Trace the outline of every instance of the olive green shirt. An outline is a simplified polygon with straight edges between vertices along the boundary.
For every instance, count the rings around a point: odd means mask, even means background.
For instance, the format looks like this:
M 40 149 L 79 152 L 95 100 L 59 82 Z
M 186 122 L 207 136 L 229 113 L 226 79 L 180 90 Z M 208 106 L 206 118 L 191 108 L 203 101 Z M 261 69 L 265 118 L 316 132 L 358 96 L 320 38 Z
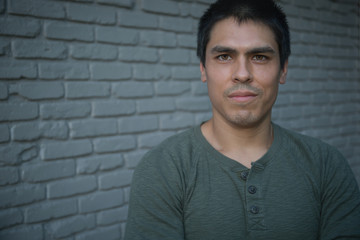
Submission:
M 360 193 L 354 176 L 346 160 L 336 149 L 318 140 L 295 133 L 274 124 L 274 142 L 266 154 L 252 165 L 251 170 L 216 151 L 206 140 L 202 134 L 199 126 L 169 138 L 157 147 L 148 152 L 135 170 L 131 191 L 129 212 L 125 240 L 138 240 L 142 239 L 157 240 L 167 239 L 172 240 L 221 240 L 262 239 L 271 240 L 360 239 Z

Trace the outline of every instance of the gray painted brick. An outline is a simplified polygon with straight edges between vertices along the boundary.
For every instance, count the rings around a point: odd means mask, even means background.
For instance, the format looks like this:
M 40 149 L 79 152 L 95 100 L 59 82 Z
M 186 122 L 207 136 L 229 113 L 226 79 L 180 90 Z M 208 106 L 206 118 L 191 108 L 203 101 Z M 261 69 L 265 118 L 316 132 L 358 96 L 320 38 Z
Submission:
M 165 17 L 160 17 L 159 24 L 160 29 L 177 32 L 189 32 L 189 33 L 193 32 L 193 25 L 194 23 L 192 19 L 188 18 L 171 17 L 167 17 L 163 16 Z
M 128 8 L 132 7 L 133 4 L 133 0 L 97 0 L 97 2 L 101 4 L 105 4 L 112 5 L 120 7 L 128 7 Z
M 157 116 L 136 116 L 132 117 L 126 117 L 122 118 L 118 121 L 119 127 L 119 132 L 122 133 L 135 133 L 153 131 L 158 129 L 158 120 Z
M 0 83 L 0 100 L 7 99 L 8 97 L 8 93 L 9 95 L 8 90 L 8 86 L 6 84 Z
M 176 101 L 176 105 L 179 110 L 194 111 L 209 111 L 211 108 L 211 106 L 209 98 L 206 96 L 202 97 L 198 97 L 182 98 L 178 98 Z
M 2 196 L 0 199 L 0 208 L 13 207 L 22 205 L 29 204 L 42 200 L 46 198 L 45 192 L 45 188 L 43 186 L 23 185 L 21 186 L 3 189 L 0 190 L 0 195 Z
M 174 99 L 170 98 L 153 98 L 155 99 L 142 100 L 138 100 L 137 102 L 138 112 L 141 113 L 150 113 L 167 112 L 174 111 L 176 107 L 175 106 Z
M 130 187 L 126 187 L 123 189 L 125 197 L 125 202 L 128 203 L 129 201 L 130 196 L 130 192 L 131 188 Z
M 34 103 L 0 103 L 0 112 L 2 113 L 0 116 L 0 121 L 7 121 L 26 120 L 31 120 L 37 118 L 39 114 L 38 111 L 38 104 Z
M 95 230 L 94 230 L 79 234 L 80 235 L 76 236 L 76 240 L 96 240 L 100 239 L 115 240 L 122 239 L 121 236 L 121 229 L 118 227 L 120 226 L 112 226 L 108 227 L 100 227 Z
M 171 76 L 171 72 L 169 68 L 164 66 L 159 65 L 141 64 L 134 64 L 134 79 L 139 80 L 154 80 L 169 79 Z
M 3 13 L 5 9 L 5 0 L 0 0 L 0 13 Z
M 0 35 L 16 36 L 23 37 L 33 37 L 37 36 L 40 32 L 40 21 L 36 20 L 32 20 L 28 19 L 25 21 L 20 17 L 10 17 L 6 18 L 0 18 Z
M 90 103 L 67 102 L 65 103 L 51 103 L 41 104 L 40 107 L 40 114 L 43 119 L 48 119 L 46 120 L 53 119 L 67 119 L 80 118 L 85 117 L 90 115 L 91 111 L 91 107 Z
M 177 41 L 180 47 L 192 48 L 195 49 L 197 45 L 196 40 L 196 36 L 193 35 L 179 34 L 177 36 Z
M 67 49 L 64 43 L 58 42 L 53 42 L 34 40 L 14 40 L 12 43 L 12 51 L 15 58 L 27 58 L 50 59 L 65 59 L 67 56 Z
M 92 63 L 90 66 L 91 73 L 92 79 L 97 80 L 119 80 L 130 79 L 132 75 L 132 70 L 131 65 L 122 63 Z
M 183 67 L 173 67 L 172 70 L 172 75 L 175 80 L 194 80 L 194 79 L 198 80 L 201 78 L 200 71 L 198 66 L 194 67 L 185 66 Z
M 196 82 L 192 82 L 191 85 L 191 91 L 193 94 L 193 95 L 197 96 L 208 95 L 208 90 L 207 85 L 202 82 L 200 80 Z
M 110 85 L 109 83 L 89 82 L 85 83 L 81 82 L 72 82 L 70 83 L 66 83 L 66 86 L 65 84 L 67 98 L 71 99 L 88 98 L 93 97 L 91 98 L 98 97 L 106 97 L 110 95 Z
M 5 61 L 1 61 L 0 64 L 0 79 L 22 79 L 20 78 L 32 79 L 36 78 L 37 74 L 37 72 L 36 65 L 32 63 L 19 61 L 15 62 Z
M 83 63 L 63 63 L 58 62 L 54 63 L 50 62 L 45 62 L 47 63 L 40 63 L 39 66 L 39 75 L 41 79 L 52 80 L 56 79 L 77 80 L 86 80 L 88 79 L 90 75 L 89 70 L 87 64 Z
M 0 213 L 0 229 L 11 227 L 11 226 L 21 224 L 23 221 L 23 216 L 22 212 L 18 209 L 7 209 L 5 210 L 1 210 Z M 1 233 L 0 235 L 1 237 Z
M 69 132 L 68 126 L 66 123 L 62 122 L 46 122 L 40 124 L 40 128 L 42 135 L 43 138 L 53 139 L 60 140 L 65 140 L 68 138 Z
M 97 189 L 97 187 L 96 176 L 83 176 L 81 177 L 76 177 L 69 179 L 61 180 L 54 182 L 49 183 L 48 186 L 48 195 L 50 199 L 56 198 L 67 197 L 91 192 Z
M 167 14 L 172 15 L 176 15 L 180 14 L 180 10 L 177 2 L 172 2 L 164 0 L 154 0 L 150 1 L 142 0 L 142 5 L 141 5 L 143 10 L 146 11 L 150 12 Z
M 160 129 L 163 130 L 171 130 L 189 128 L 193 126 L 194 126 L 194 122 L 193 115 L 189 113 L 180 113 L 176 114 L 166 115 L 160 117 Z
M 13 138 L 16 141 L 27 141 L 36 140 L 40 138 L 42 134 L 41 133 L 40 128 L 38 122 L 33 122 L 31 123 L 21 123 L 13 126 L 11 130 Z
M 87 213 L 102 210 L 121 206 L 123 204 L 124 200 L 124 194 L 122 190 L 123 189 L 114 189 L 116 190 L 103 191 L 99 191 L 93 194 L 89 197 L 80 197 L 79 200 L 80 212 L 83 213 Z
M 200 18 L 206 10 L 208 6 L 206 5 L 201 4 L 193 3 L 190 9 L 191 15 L 192 16 L 196 18 Z M 209 3 L 208 1 L 207 3 Z
M 81 232 L 88 229 L 93 229 L 96 225 L 96 220 L 94 215 L 79 215 L 74 217 L 66 218 L 61 220 L 53 221 L 46 225 L 45 228 L 46 233 L 49 237 L 49 239 L 57 239 L 61 238 L 62 239 L 65 237 L 71 236 L 79 232 Z
M 134 152 L 124 154 L 124 158 L 126 163 L 126 167 L 130 169 L 134 169 L 138 164 L 146 152 L 147 151 L 140 151 L 142 150 Z
M 18 183 L 20 178 L 19 175 L 18 169 L 15 167 L 4 167 L 0 168 L 0 186 L 10 185 L 13 184 Z
M 144 148 L 152 148 L 156 146 L 169 137 L 175 134 L 175 132 L 158 132 L 154 133 L 142 134 L 139 138 L 139 147 Z
M 112 170 L 123 166 L 124 162 L 123 158 L 121 154 L 112 154 L 110 155 L 93 156 L 91 157 L 78 159 L 77 162 L 77 173 L 82 174 L 91 174 L 95 173 L 99 171 Z
M 135 138 L 132 136 L 122 136 L 118 137 L 111 137 L 95 139 L 93 142 L 94 144 L 94 149 L 96 153 L 109 153 L 113 152 L 126 151 L 134 149 L 136 146 Z
M 174 33 L 161 31 L 151 30 L 145 30 L 140 32 L 140 40 L 141 44 L 152 47 L 175 47 L 176 45 L 176 34 Z
M 123 82 L 115 84 L 113 88 L 114 95 L 120 98 L 139 98 L 152 97 L 154 94 L 153 88 L 153 84 L 151 83 L 143 83 L 131 81 L 132 82 Z
M 156 28 L 158 24 L 158 18 L 156 15 L 139 12 L 129 11 L 121 11 L 119 15 L 119 21 L 120 25 L 128 27 L 143 28 Z
M 50 39 L 69 40 L 75 40 L 87 42 L 92 42 L 94 39 L 94 32 L 92 27 L 88 25 L 84 24 L 71 23 L 57 22 L 50 22 L 52 23 L 47 23 L 45 26 L 45 36 Z
M 68 4 L 67 7 L 67 18 L 71 20 L 90 23 L 109 24 L 115 24 L 116 20 L 115 10 L 112 8 L 104 7 L 95 5 L 73 4 Z
M 93 104 L 93 116 L 98 117 L 106 117 L 119 116 L 130 115 L 134 113 L 135 113 L 136 109 L 135 101 L 131 100 L 120 100 L 122 101 L 115 100 L 111 100 L 113 101 L 109 101 L 95 102 Z
M 162 49 L 160 52 L 161 58 L 161 62 L 171 64 L 186 64 L 189 62 L 190 56 L 190 52 L 189 50 L 179 49 Z
M 34 225 L 36 226 L 26 226 L 18 227 L 2 231 L 0 231 L 0 239 L 3 240 L 15 240 L 13 239 L 20 240 L 37 240 L 42 239 L 43 233 L 42 226 L 38 226 Z
M 7 125 L 0 125 L 0 143 L 8 142 L 10 139 L 10 134 L 9 129 Z
M 122 206 L 122 207 L 109 210 L 101 211 L 97 216 L 97 224 L 102 225 L 107 225 L 116 224 L 123 221 L 127 221 L 126 220 L 128 213 L 128 206 L 126 205 L 127 206 Z
M 182 82 L 170 81 L 168 82 L 157 82 L 155 85 L 156 93 L 161 96 L 167 96 L 165 95 L 174 96 L 179 95 L 190 91 L 191 87 L 190 88 L 190 83 L 186 82 Z
M 117 133 L 117 124 L 116 120 L 108 119 L 99 119 L 97 120 L 86 120 L 71 122 L 70 125 L 71 132 L 70 134 L 72 138 L 79 138 L 96 137 L 109 135 L 113 135 Z
M 121 188 L 119 187 L 129 186 L 131 182 L 133 173 L 133 170 L 119 170 L 104 174 L 100 176 L 99 177 L 99 188 L 102 190 L 107 190 L 115 188 Z
M 0 158 L 0 162 L 4 163 L 7 165 L 16 165 L 26 161 L 28 161 L 38 156 L 38 149 L 37 145 L 31 144 L 27 144 L 12 143 L 4 145 L 0 145 L 0 156 L 3 156 Z
M 22 179 L 27 182 L 40 182 L 58 179 L 61 178 L 70 177 L 75 175 L 75 164 L 74 160 L 62 160 L 60 161 L 49 162 L 41 163 L 24 165 L 21 169 L 22 175 Z
M 31 82 L 33 83 L 27 82 L 28 83 L 23 82 L 25 83 L 19 83 L 16 87 L 16 91 L 19 95 L 31 100 L 53 99 L 63 98 L 64 94 L 64 88 L 62 83 L 56 82 Z
M 41 149 L 42 159 L 46 160 L 50 160 L 63 158 L 76 157 L 86 155 L 91 153 L 92 151 L 92 144 L 87 140 L 75 140 L 77 141 L 72 141 L 53 143 L 43 143 Z
M 96 27 L 95 31 L 96 35 L 96 40 L 100 42 L 107 43 L 124 44 L 129 45 L 133 45 L 137 44 L 138 40 L 138 31 L 136 31 L 132 29 L 126 29 L 120 28 L 106 27 L 102 26 L 100 27 Z
M 94 45 L 93 44 L 89 45 L 85 45 L 81 44 L 83 45 L 73 45 L 71 48 L 71 56 L 76 59 L 81 59 L 102 60 L 115 60 L 117 57 L 117 49 L 116 47 L 102 44 L 98 44 Z
M 13 0 L 9 2 L 9 12 L 11 13 L 23 15 L 29 15 L 39 17 L 51 18 L 62 19 L 65 17 L 65 10 L 62 4 L 56 2 L 40 1 L 15 0 Z
M 125 62 L 148 62 L 153 63 L 158 61 L 158 56 L 157 49 L 148 48 L 142 47 L 121 47 L 119 51 L 119 59 Z
M 69 216 L 75 214 L 77 211 L 77 202 L 74 198 L 70 200 L 62 200 L 47 202 L 30 206 L 25 209 L 25 219 L 26 223 L 32 223 L 51 220 L 54 219 Z

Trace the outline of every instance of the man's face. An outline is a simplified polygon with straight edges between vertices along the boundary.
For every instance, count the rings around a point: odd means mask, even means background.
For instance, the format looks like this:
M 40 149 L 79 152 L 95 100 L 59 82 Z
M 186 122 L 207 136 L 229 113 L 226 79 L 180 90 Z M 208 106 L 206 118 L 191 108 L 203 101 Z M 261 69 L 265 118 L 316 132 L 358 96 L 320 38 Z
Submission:
M 211 32 L 210 39 L 206 48 L 206 65 L 200 64 L 201 78 L 203 82 L 207 82 L 209 95 L 212 104 L 213 114 L 213 118 L 240 127 L 249 127 L 256 126 L 265 120 L 271 120 L 271 109 L 277 97 L 279 83 L 285 83 L 287 70 L 287 62 L 282 70 L 280 66 L 280 58 L 278 46 L 273 33 L 270 28 L 265 25 L 251 21 L 244 22 L 239 24 L 232 18 L 227 18 L 216 23 Z

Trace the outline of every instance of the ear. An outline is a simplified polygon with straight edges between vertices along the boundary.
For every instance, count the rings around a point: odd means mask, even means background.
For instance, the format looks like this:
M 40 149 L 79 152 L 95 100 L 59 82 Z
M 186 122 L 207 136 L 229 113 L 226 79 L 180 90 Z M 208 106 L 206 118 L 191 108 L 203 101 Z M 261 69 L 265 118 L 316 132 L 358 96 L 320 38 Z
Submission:
M 207 81 L 206 72 L 205 66 L 204 66 L 202 62 L 200 62 L 200 67 L 201 77 L 201 81 L 205 83 Z
M 286 82 L 286 78 L 288 70 L 288 61 L 287 59 L 282 70 L 281 69 L 281 73 L 279 81 L 280 84 L 285 84 Z

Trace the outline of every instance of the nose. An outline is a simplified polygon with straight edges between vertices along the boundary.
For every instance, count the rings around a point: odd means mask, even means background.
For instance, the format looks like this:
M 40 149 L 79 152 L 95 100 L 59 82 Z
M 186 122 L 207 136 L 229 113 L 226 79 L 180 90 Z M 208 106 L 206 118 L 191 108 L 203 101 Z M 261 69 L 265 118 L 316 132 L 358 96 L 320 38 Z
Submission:
M 233 76 L 232 78 L 234 82 L 246 82 L 251 81 L 252 77 L 250 66 L 250 64 L 244 59 L 239 59 L 234 65 Z

